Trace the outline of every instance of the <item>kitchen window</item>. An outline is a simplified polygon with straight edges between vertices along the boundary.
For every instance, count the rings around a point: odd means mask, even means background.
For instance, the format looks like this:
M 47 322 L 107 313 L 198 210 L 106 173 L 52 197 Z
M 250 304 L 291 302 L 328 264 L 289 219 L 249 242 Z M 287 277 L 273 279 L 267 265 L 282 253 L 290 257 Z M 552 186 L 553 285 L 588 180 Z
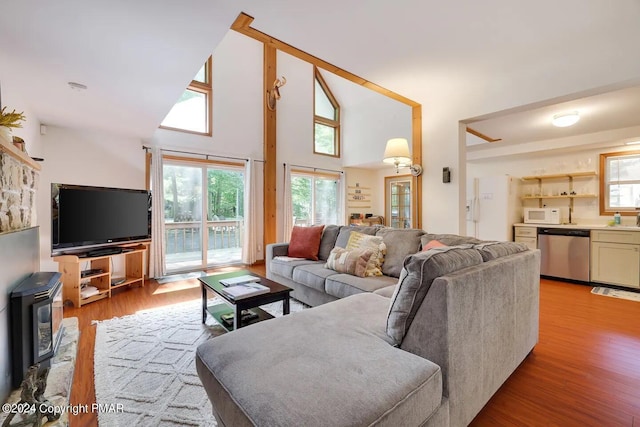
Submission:
M 636 215 L 636 208 L 640 208 L 640 151 L 627 151 L 629 152 L 605 153 L 600 155 L 600 173 L 602 178 L 600 181 L 600 215 L 610 215 L 617 211 L 624 215 Z

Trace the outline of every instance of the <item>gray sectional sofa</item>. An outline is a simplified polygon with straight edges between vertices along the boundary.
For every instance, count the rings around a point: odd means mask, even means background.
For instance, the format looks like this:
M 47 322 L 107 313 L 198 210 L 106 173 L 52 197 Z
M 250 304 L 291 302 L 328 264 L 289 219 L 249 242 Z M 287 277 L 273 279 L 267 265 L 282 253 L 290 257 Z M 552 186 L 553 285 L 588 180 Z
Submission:
M 375 229 L 368 232 L 388 234 L 386 242 L 399 241 L 400 246 L 387 244 L 387 264 L 382 277 L 341 277 L 324 270 L 323 262 L 277 261 L 284 245 L 273 245 L 268 248 L 268 271 L 271 278 L 294 287 L 296 297 L 317 307 L 252 325 L 210 340 L 198 348 L 196 359 L 197 371 L 213 405 L 213 410 L 219 426 L 463 426 L 468 424 L 535 346 L 538 338 L 539 286 L 539 252 L 512 242 L 481 242 L 460 236 L 427 234 L 420 230 L 407 231 Z M 449 246 L 418 252 L 421 245 L 433 238 Z M 342 227 L 329 227 L 324 233 L 335 233 L 335 242 L 341 244 Z M 414 245 L 413 252 L 403 257 L 404 246 Z M 331 249 L 321 247 L 320 258 Z

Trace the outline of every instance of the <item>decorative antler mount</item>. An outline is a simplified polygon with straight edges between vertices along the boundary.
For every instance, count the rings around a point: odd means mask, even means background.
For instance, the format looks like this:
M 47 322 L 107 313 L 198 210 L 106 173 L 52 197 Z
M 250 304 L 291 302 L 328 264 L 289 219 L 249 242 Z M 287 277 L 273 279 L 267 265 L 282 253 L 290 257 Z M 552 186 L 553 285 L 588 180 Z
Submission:
M 284 76 L 280 79 L 275 79 L 271 89 L 267 90 L 266 98 L 267 108 L 272 111 L 276 111 L 276 101 L 280 99 L 281 95 L 278 89 L 286 84 L 286 79 Z

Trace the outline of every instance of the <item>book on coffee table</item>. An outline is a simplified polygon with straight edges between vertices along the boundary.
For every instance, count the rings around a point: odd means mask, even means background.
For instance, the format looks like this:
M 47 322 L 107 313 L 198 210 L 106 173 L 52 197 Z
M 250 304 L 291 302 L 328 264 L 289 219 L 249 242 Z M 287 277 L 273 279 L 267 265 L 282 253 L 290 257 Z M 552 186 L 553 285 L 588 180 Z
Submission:
M 221 290 L 224 294 L 233 299 L 236 300 L 270 292 L 270 289 L 267 287 L 258 283 L 244 283 L 246 284 L 241 284 L 227 287 Z
M 256 276 L 250 275 L 243 275 L 239 276 L 230 278 L 222 279 L 219 281 L 222 285 L 227 287 L 255 282 L 259 282 L 260 278 Z

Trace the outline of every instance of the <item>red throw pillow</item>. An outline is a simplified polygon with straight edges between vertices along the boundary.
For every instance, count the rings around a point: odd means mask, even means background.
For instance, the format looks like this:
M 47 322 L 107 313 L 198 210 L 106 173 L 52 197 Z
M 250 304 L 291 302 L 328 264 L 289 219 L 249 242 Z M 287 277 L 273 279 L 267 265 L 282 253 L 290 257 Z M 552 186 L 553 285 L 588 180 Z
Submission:
M 446 246 L 446 245 L 437 240 L 430 240 L 422 249 L 422 251 L 426 251 L 432 248 L 442 247 Z
M 288 256 L 292 257 L 309 259 L 314 260 L 318 260 L 319 247 L 324 227 L 324 225 L 312 226 L 306 227 L 294 226 L 292 231 L 288 249 Z

